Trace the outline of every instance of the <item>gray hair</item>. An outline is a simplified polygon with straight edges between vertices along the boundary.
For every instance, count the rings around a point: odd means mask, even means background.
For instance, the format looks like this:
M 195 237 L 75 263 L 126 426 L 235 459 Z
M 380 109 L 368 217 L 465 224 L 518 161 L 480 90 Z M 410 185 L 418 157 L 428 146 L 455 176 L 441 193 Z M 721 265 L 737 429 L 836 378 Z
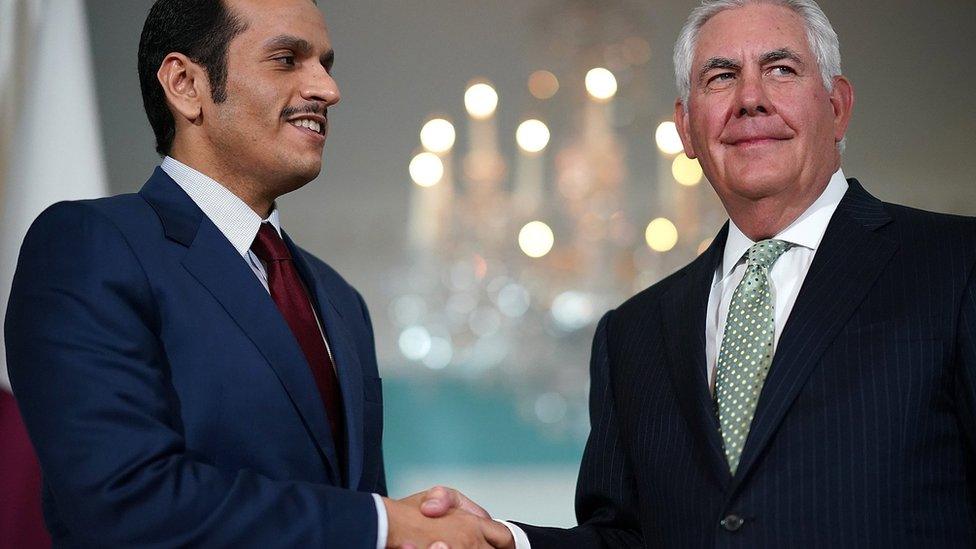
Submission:
M 770 3 L 789 8 L 800 16 L 806 28 L 809 46 L 816 58 L 825 88 L 831 92 L 833 87 L 833 77 L 841 74 L 841 57 L 838 37 L 827 17 L 814 0 L 702 0 L 702 5 L 693 10 L 681 31 L 674 50 L 674 65 L 677 88 L 684 107 L 687 110 L 691 86 L 691 68 L 700 29 L 714 16 L 724 11 L 756 3 Z

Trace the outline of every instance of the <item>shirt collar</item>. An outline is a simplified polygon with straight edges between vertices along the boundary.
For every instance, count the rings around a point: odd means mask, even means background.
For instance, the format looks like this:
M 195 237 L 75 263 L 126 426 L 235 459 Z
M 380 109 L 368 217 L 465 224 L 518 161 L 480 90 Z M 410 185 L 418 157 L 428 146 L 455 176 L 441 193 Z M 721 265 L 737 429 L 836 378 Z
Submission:
M 814 203 L 787 227 L 772 238 L 782 240 L 816 251 L 834 212 L 848 189 L 848 184 L 841 168 L 832 176 L 824 190 Z M 719 279 L 723 279 L 730 274 L 749 249 L 755 242 L 748 238 L 730 219 L 728 237 L 726 242 Z
M 269 222 L 280 235 L 280 218 L 276 203 L 267 219 L 263 219 L 235 194 L 215 180 L 171 157 L 165 156 L 160 166 L 187 194 L 242 256 L 246 256 L 263 222 Z

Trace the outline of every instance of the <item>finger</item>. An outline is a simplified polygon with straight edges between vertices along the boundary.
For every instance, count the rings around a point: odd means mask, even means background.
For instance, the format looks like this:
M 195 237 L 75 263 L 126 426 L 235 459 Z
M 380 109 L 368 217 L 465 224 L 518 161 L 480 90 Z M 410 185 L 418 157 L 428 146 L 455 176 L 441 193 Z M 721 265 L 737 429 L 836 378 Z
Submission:
M 411 507 L 419 507 L 421 503 L 426 496 L 429 491 L 422 491 L 403 498 L 398 500 L 399 502 L 404 503 Z
M 440 517 L 446 514 L 451 510 L 459 507 L 459 503 L 458 494 L 455 490 L 441 486 L 435 486 L 426 492 L 423 497 L 420 507 L 423 514 L 430 518 L 435 518 Z
M 441 486 L 436 486 L 428 491 L 421 505 L 421 510 L 424 515 L 430 518 L 435 518 L 443 516 L 453 509 L 458 509 L 465 512 L 487 519 L 491 518 L 490 514 L 484 509 L 456 490 Z
M 494 548 L 507 548 L 514 547 L 515 542 L 511 532 L 508 527 L 498 521 L 490 520 L 481 521 L 481 528 L 482 534 L 487 542 Z
M 450 549 L 449 545 L 447 543 L 440 541 L 431 544 L 428 549 Z
M 455 490 L 454 490 L 457 500 L 455 507 L 461 510 L 484 519 L 492 520 L 490 514 L 483 508 L 468 498 L 463 494 Z

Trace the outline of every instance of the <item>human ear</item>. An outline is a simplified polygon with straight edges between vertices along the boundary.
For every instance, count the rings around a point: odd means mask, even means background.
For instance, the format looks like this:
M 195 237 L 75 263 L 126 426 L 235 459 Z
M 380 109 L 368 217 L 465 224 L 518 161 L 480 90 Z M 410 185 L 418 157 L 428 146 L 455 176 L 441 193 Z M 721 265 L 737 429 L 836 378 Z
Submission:
M 201 117 L 203 109 L 202 100 L 209 92 L 209 81 L 205 69 L 182 54 L 173 52 L 167 55 L 161 64 L 157 74 L 157 78 L 164 92 L 168 104 L 173 111 L 175 117 L 181 118 L 195 125 Z
M 695 152 L 690 133 L 690 125 L 689 114 L 681 98 L 675 100 L 674 111 L 674 122 L 683 146 L 686 156 L 693 159 L 698 156 Z
M 830 100 L 834 113 L 834 136 L 835 142 L 840 142 L 845 136 L 852 115 L 855 99 L 854 88 L 848 79 L 843 76 L 838 75 L 833 78 L 833 88 L 830 94 Z

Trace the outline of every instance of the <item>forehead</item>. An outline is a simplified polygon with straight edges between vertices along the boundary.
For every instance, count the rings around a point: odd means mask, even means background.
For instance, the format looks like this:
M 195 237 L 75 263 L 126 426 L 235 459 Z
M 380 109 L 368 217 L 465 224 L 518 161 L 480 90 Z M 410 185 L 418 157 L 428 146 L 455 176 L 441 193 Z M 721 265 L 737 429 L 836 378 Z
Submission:
M 786 47 L 804 55 L 809 53 L 806 31 L 802 18 L 792 10 L 780 5 L 765 3 L 755 3 L 723 11 L 710 18 L 699 30 L 695 53 L 696 60 L 720 57 L 747 60 L 753 59 L 764 53 Z
M 259 43 L 276 36 L 289 35 L 305 39 L 317 49 L 325 50 L 331 47 L 325 20 L 318 8 L 311 0 L 224 0 L 229 9 L 243 20 L 247 25 L 247 30 L 238 37 L 253 46 L 255 42 Z

